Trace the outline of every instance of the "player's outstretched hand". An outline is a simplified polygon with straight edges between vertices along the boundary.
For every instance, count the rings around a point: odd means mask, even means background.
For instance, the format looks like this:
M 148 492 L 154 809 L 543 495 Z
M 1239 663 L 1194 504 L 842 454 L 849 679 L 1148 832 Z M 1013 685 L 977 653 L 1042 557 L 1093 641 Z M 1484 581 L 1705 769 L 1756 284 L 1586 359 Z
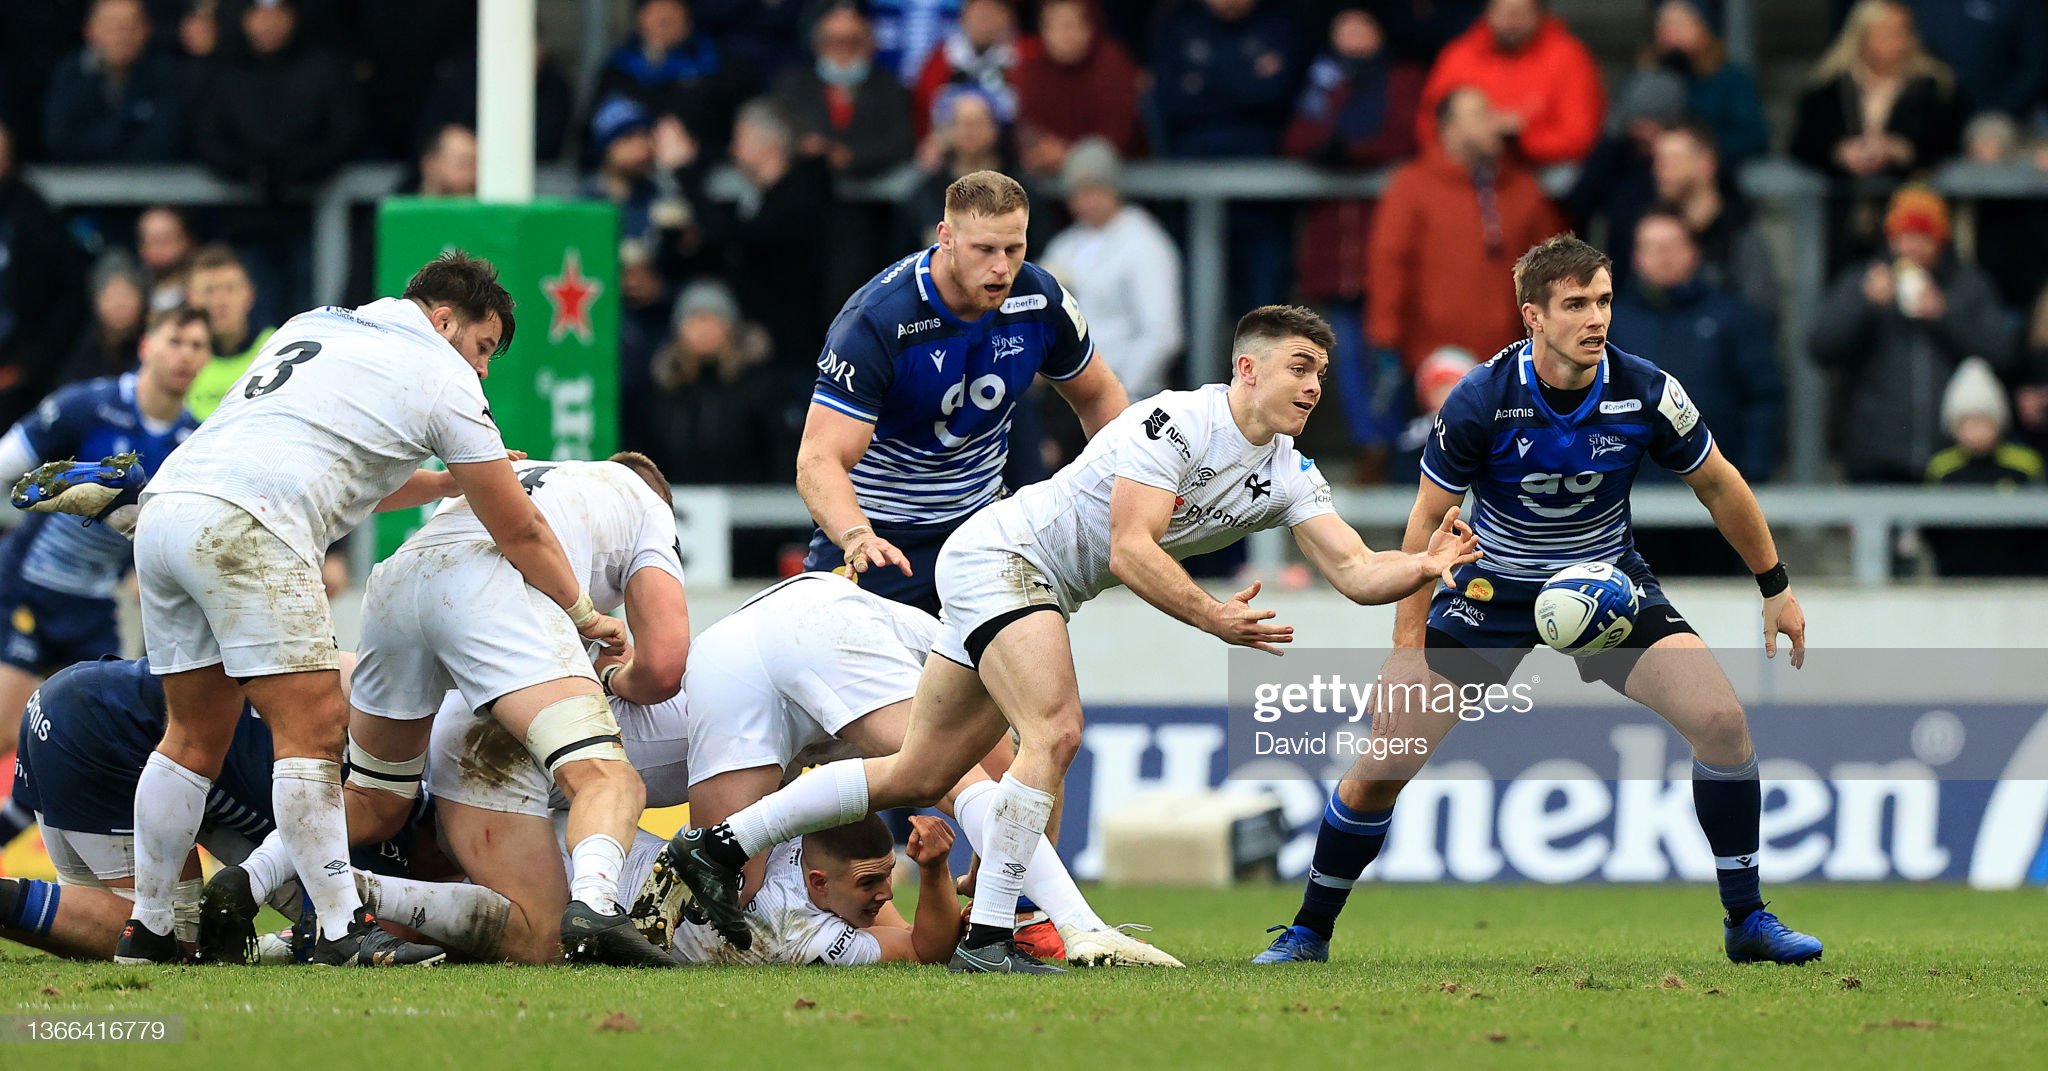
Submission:
M 888 541 L 868 531 L 856 537 L 845 549 L 845 565 L 856 574 L 864 573 L 871 567 L 895 566 L 906 576 L 913 576 L 913 569 L 905 554 Z
M 1426 577 L 1441 577 L 1456 567 L 1479 559 L 1478 538 L 1468 525 L 1459 519 L 1460 507 L 1452 506 L 1447 512 L 1440 526 L 1433 534 L 1421 560 L 1423 572 Z
M 1765 599 L 1762 612 L 1764 639 L 1767 657 L 1774 658 L 1777 651 L 1777 637 L 1781 632 L 1791 641 L 1790 663 L 1796 669 L 1803 667 L 1805 651 L 1805 632 L 1806 624 L 1802 608 L 1789 588 L 1777 595 Z
M 1230 644 L 1250 647 L 1278 655 L 1282 653 L 1276 645 L 1292 643 L 1293 627 L 1269 623 L 1278 613 L 1272 609 L 1257 610 L 1248 605 L 1261 589 L 1261 582 L 1256 581 L 1211 610 L 1207 631 Z
M 599 642 L 605 649 L 623 649 L 627 640 L 627 632 L 624 623 L 612 615 L 600 614 L 578 630 L 585 639 Z
M 907 853 L 912 862 L 922 868 L 946 865 L 954 840 L 952 828 L 944 819 L 928 815 L 910 815 L 909 819 L 912 829 L 906 844 Z

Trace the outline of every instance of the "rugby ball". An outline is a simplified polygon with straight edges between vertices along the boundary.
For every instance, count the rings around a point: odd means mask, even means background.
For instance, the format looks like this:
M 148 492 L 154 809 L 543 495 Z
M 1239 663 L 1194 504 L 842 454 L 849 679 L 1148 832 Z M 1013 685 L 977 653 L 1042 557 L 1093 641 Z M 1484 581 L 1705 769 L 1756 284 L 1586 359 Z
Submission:
M 1625 641 L 1632 630 L 1639 604 L 1633 580 L 1606 562 L 1592 562 L 1570 566 L 1555 573 L 1540 589 L 1533 604 L 1537 632 L 1549 646 L 1577 658 L 1612 649 Z

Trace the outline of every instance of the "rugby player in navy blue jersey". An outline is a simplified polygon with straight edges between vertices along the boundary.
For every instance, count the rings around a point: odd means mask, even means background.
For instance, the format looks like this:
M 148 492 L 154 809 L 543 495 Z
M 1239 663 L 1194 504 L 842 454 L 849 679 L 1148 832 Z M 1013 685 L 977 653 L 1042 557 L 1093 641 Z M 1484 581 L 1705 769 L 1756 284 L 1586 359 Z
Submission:
M 829 328 L 798 458 L 797 487 L 817 524 L 805 569 L 849 568 L 867 591 L 935 613 L 941 610 L 932 571 L 944 540 L 975 511 L 1002 496 L 1012 412 L 1039 374 L 1051 381 L 1090 437 L 1129 404 L 1124 390 L 1106 361 L 1097 360 L 1079 304 L 1047 271 L 1025 260 L 1029 204 L 1022 186 L 1004 174 L 980 170 L 950 184 L 935 245 L 893 263 L 849 298 Z
M 8 616 L 0 640 L 0 757 L 12 750 L 21 712 L 43 677 L 71 663 L 121 653 L 113 592 L 133 566 L 132 544 L 109 526 L 82 527 L 77 521 L 29 513 L 0 545 L 0 607 Z M 143 472 L 151 472 L 199 426 L 186 407 L 187 392 L 211 353 L 207 314 L 185 305 L 155 313 L 138 347 L 138 370 L 61 387 L 0 439 L 0 477 L 9 483 L 44 462 L 66 458 L 96 458 L 132 454 Z M 33 823 L 31 815 L 17 800 L 0 803 L 0 849 Z
M 1642 660 L 1643 651 L 1705 651 L 1705 644 L 1664 595 L 1657 579 L 1633 547 L 1628 494 L 1644 458 L 1680 474 L 1759 582 L 1764 645 L 1774 657 L 1780 632 L 1790 639 L 1793 667 L 1804 663 L 1805 620 L 1759 504 L 1674 376 L 1606 341 L 1613 290 L 1610 258 L 1581 240 L 1564 234 L 1532 247 L 1514 266 L 1515 291 L 1530 338 L 1511 345 L 1465 377 L 1448 397 L 1424 451 L 1421 481 L 1403 545 L 1423 549 L 1445 511 L 1472 494 L 1471 523 L 1484 556 L 1399 604 L 1393 646 L 1422 650 L 1431 679 L 1462 687 L 1503 683 L 1539 639 L 1532 609 L 1537 591 L 1556 570 L 1583 562 L 1609 562 L 1637 586 L 1640 608 L 1633 630 L 1617 649 L 1578 660 L 1582 678 L 1605 683 L 1663 716 L 1692 746 L 1694 810 L 1716 860 L 1727 957 L 1736 962 L 1804 963 L 1822 955 L 1819 940 L 1788 928 L 1763 906 L 1757 870 L 1761 792 L 1745 714 L 1727 678 L 1709 655 Z M 1300 913 L 1253 962 L 1321 961 L 1350 889 L 1384 844 L 1397 796 L 1458 719 L 1455 711 L 1384 711 L 1403 735 L 1425 737 L 1430 746 L 1381 761 L 1361 757 L 1338 787 L 1325 811 Z M 1423 673 L 1397 654 L 1388 679 Z

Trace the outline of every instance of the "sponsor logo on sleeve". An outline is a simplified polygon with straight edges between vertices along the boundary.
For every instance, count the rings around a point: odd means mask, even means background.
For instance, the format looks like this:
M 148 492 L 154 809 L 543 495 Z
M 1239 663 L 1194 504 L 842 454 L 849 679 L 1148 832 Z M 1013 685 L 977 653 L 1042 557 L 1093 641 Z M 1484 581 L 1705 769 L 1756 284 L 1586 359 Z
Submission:
M 835 351 L 829 349 L 817 362 L 822 376 L 843 391 L 853 392 L 854 365 L 838 357 Z
M 1163 408 L 1155 408 L 1151 414 L 1144 420 L 1143 428 L 1148 438 L 1156 441 L 1164 437 L 1173 444 L 1183 459 L 1191 459 L 1192 455 L 1190 444 L 1178 428 L 1171 424 L 1171 418 Z
M 1043 309 L 1047 307 L 1048 303 L 1046 296 L 1042 294 L 1012 296 L 1003 302 L 999 310 L 1002 314 L 1008 314 Z
M 1679 436 L 1687 435 L 1698 423 L 1699 413 L 1676 378 L 1667 373 L 1664 393 L 1659 401 L 1658 410 L 1671 424 Z
M 1072 322 L 1077 338 L 1084 339 L 1088 337 L 1087 323 L 1078 303 L 1071 291 L 1063 293 L 1062 302 L 1062 307 Z

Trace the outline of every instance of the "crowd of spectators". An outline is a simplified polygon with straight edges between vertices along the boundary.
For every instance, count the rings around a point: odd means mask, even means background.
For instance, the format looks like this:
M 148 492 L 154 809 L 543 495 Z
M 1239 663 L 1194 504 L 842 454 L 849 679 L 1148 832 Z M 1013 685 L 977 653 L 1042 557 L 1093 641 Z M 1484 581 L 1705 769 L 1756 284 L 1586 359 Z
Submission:
M 1302 300 L 1327 314 L 1339 336 L 1320 447 L 1358 484 L 1410 479 L 1417 430 L 1464 370 L 1522 334 L 1507 267 L 1531 243 L 1572 227 L 1616 258 L 1616 345 L 1651 356 L 1686 381 L 1732 460 L 1753 481 L 1769 481 L 1782 465 L 1788 363 L 1811 359 L 1834 391 L 1831 460 L 1851 482 L 2041 482 L 2014 451 L 2048 444 L 2048 202 L 1982 203 L 1974 240 L 1959 243 L 1954 212 L 1923 180 L 1955 158 L 2048 168 L 2033 140 L 2048 102 L 2048 14 L 2033 0 L 1836 0 L 1832 41 L 1784 102 L 1790 126 L 1772 130 L 1755 73 L 1728 59 L 1720 0 L 1640 0 L 1638 51 L 1599 57 L 1546 0 L 620 0 L 632 21 L 583 99 L 546 50 L 537 53 L 536 154 L 578 168 L 584 194 L 620 207 L 622 436 L 687 481 L 776 480 L 793 445 L 819 338 L 843 299 L 888 260 L 930 240 L 946 183 L 981 167 L 1014 173 L 1033 195 L 1032 252 L 1074 290 L 1133 397 L 1183 383 L 1185 214 L 1124 194 L 1126 162 L 1287 157 L 1325 168 L 1390 171 L 1382 197 L 1307 204 L 1234 202 L 1227 212 L 1229 307 Z M 249 354 L 268 324 L 307 303 L 303 199 L 310 188 L 355 160 L 407 163 L 406 193 L 461 197 L 475 192 L 475 0 L 56 0 L 0 6 L 0 412 L 11 421 L 60 382 L 128 368 L 147 311 L 190 299 L 213 310 L 223 360 Z M 1783 277 L 1736 173 L 1775 149 L 1827 179 L 1829 290 L 1808 339 L 1781 339 Z M 56 213 L 18 174 L 22 163 L 128 164 L 196 163 L 259 194 L 235 210 Z M 1994 443 L 1958 456 L 1950 384 L 1968 370 L 1971 412 L 2000 407 Z M 913 171 L 900 203 L 834 202 L 837 184 Z M 348 299 L 369 298 L 368 219 L 357 230 Z M 1575 176 L 1554 200 L 1538 178 L 1556 164 Z M 242 291 L 212 277 L 232 258 Z

